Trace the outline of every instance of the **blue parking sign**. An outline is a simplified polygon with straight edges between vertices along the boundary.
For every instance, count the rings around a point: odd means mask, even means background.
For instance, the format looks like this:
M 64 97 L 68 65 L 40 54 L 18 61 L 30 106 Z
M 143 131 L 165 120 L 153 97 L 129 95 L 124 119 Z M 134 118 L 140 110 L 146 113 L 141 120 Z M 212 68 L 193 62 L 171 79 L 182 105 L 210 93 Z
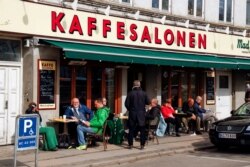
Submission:
M 36 135 L 37 131 L 36 133 L 37 118 L 35 117 L 29 117 L 31 118 L 27 117 L 28 118 L 23 117 L 25 118 L 20 118 L 19 121 L 19 137 L 32 136 L 36 136 Z
M 16 126 L 17 124 L 16 131 L 16 149 L 19 151 L 25 150 L 36 149 L 38 148 L 38 144 L 39 128 L 39 116 L 36 114 L 28 114 L 26 115 L 21 115 L 17 117 Z

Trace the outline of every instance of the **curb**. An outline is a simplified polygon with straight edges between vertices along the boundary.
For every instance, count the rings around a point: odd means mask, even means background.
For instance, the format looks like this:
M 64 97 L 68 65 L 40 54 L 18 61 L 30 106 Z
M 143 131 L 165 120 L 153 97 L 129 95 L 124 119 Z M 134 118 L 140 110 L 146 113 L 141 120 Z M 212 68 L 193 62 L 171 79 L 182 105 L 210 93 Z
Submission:
M 105 167 L 108 166 L 112 166 L 130 163 L 140 160 L 149 159 L 158 157 L 163 156 L 177 154 L 188 152 L 200 151 L 202 150 L 211 149 L 215 147 L 211 145 L 208 146 L 202 146 L 197 148 L 193 147 L 185 147 L 169 150 L 165 149 L 157 151 L 158 152 L 153 151 L 137 153 L 131 154 L 125 157 L 123 156 L 119 156 L 113 157 L 107 160 L 108 159 L 99 159 L 99 162 L 87 161 L 83 162 L 86 164 L 84 164 L 80 162 L 71 164 L 71 166 L 73 165 L 83 165 L 83 166 L 86 167 L 97 167 L 101 166 Z

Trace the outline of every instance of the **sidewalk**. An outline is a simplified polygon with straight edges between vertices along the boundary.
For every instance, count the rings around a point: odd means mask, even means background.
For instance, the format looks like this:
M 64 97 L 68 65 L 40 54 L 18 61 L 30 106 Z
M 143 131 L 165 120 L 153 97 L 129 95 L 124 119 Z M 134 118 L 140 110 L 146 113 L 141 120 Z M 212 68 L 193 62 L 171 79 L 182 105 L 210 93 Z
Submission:
M 81 151 L 74 149 L 61 149 L 55 152 L 43 151 L 39 151 L 38 158 L 38 167 L 61 166 L 86 166 L 91 167 L 100 166 L 107 166 L 111 165 L 115 166 L 122 163 L 132 162 L 141 159 L 143 159 L 183 152 L 199 150 L 200 149 L 204 149 L 213 146 L 209 141 L 207 133 L 202 135 L 192 136 L 188 135 L 184 135 L 180 137 L 173 137 L 171 136 L 167 137 L 159 138 L 159 146 L 154 142 L 150 141 L 144 150 L 139 150 L 139 142 L 134 142 L 135 148 L 131 149 L 133 150 L 126 149 L 128 143 L 124 142 L 122 146 L 113 145 L 109 144 L 107 151 L 103 151 L 103 147 L 100 142 L 100 146 L 89 148 L 86 152 L 86 150 Z M 8 146 L 0 146 L 0 166 L 13 166 L 14 145 Z M 18 152 L 17 161 L 18 166 L 26 166 L 34 167 L 34 159 L 35 155 L 33 150 L 28 151 Z

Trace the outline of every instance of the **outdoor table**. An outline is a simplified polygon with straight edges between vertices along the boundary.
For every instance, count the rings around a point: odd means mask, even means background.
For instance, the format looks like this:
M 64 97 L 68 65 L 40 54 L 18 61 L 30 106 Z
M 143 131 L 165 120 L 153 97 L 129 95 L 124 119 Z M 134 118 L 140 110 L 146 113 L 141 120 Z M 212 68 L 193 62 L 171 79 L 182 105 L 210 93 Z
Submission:
M 54 119 L 50 119 L 48 120 L 52 122 L 63 123 L 64 125 L 63 130 L 63 134 L 68 134 L 68 128 L 67 124 L 73 122 L 77 122 L 75 120 L 71 119 L 56 118 L 52 118 Z

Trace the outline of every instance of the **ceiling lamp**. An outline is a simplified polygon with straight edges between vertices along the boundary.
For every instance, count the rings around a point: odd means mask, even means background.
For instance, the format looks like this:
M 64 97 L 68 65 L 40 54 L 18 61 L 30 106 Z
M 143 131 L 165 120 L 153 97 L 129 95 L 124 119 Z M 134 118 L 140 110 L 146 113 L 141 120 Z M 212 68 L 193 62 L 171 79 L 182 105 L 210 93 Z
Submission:
M 71 5 L 72 8 L 75 12 L 77 10 L 78 4 L 78 0 L 74 0 L 72 4 Z
M 163 16 L 160 21 L 162 25 L 163 24 L 164 25 L 166 20 L 166 16 Z
M 138 20 L 140 15 L 140 11 L 138 10 L 134 15 L 134 19 Z
M 109 16 L 110 12 L 110 6 L 109 4 L 105 10 L 105 12 L 104 12 L 106 16 Z

